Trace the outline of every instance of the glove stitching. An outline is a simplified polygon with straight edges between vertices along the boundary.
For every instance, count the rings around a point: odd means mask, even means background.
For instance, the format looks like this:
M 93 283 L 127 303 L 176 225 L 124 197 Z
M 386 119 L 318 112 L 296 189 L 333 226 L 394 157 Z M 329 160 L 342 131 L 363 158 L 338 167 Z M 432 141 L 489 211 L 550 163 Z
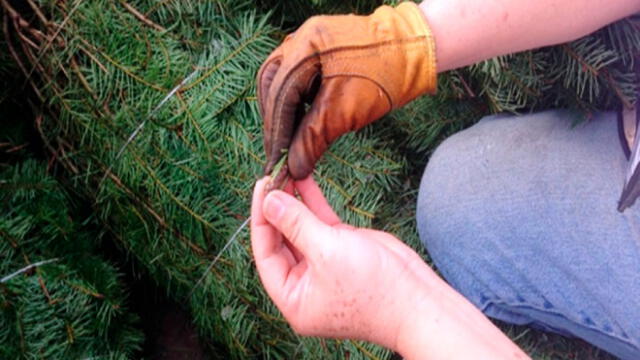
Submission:
M 334 47 L 320 52 L 316 52 L 304 58 L 288 72 L 294 75 L 287 80 L 286 84 L 276 96 L 276 99 L 282 99 L 286 97 L 291 88 L 302 74 L 311 67 L 320 64 L 322 67 L 322 56 L 346 50 L 355 50 L 378 49 L 391 46 L 399 46 L 405 43 L 410 50 L 412 45 L 417 47 L 424 44 L 424 40 L 429 40 L 425 34 L 419 36 L 400 39 L 395 39 L 364 45 L 354 45 Z M 282 119 L 281 112 L 285 101 L 279 101 L 272 114 L 272 118 L 275 118 L 274 125 L 271 130 L 272 134 L 272 138 L 278 138 L 280 132 Z M 269 149 L 269 153 L 273 153 L 273 149 Z M 387 90 L 381 87 L 385 93 Z M 347 56 L 340 59 L 347 59 Z M 393 109 L 393 100 L 391 104 Z M 359 56 L 365 57 L 363 54 Z
M 295 75 L 287 80 L 287 84 L 282 89 L 276 97 L 277 99 L 286 97 L 285 96 L 296 81 L 308 68 L 317 64 L 318 63 L 322 64 L 321 58 L 326 55 L 327 55 L 344 50 L 354 50 L 375 49 L 390 46 L 397 46 L 403 43 L 407 43 L 410 51 L 412 45 L 418 47 L 423 44 L 421 41 L 427 37 L 424 36 L 417 37 L 397 40 L 398 39 L 359 46 L 344 46 L 331 48 L 321 52 L 317 52 L 304 58 L 295 66 L 289 71 L 290 74 L 295 72 Z M 338 61 L 344 59 L 353 59 L 366 57 L 370 57 L 373 55 L 357 55 L 359 56 L 349 57 L 347 56 L 333 60 Z M 283 103 L 281 100 L 274 111 L 275 114 L 279 114 L 282 109 Z M 309 63 L 307 62 L 315 59 L 318 61 Z M 277 120 L 276 124 L 280 123 Z
M 294 74 L 292 78 L 289 78 L 284 88 L 276 95 L 276 99 L 287 97 L 285 96 L 291 87 L 295 84 L 298 78 L 304 74 L 306 70 L 320 63 L 320 58 L 315 54 L 302 60 L 300 64 L 295 66 L 294 69 L 298 67 L 298 72 Z M 279 133 L 281 128 L 281 111 L 285 101 L 279 101 L 272 117 L 276 118 L 274 122 L 276 126 L 272 128 L 272 133 L 275 132 L 273 138 L 278 138 Z M 269 149 L 271 154 L 273 149 Z M 290 75 L 293 71 L 293 68 L 290 72 Z M 315 62 L 310 60 L 314 60 L 315 58 Z M 305 65 L 304 62 L 308 62 Z
M 262 86 L 264 73 L 270 65 L 278 60 L 282 61 L 282 56 L 281 55 L 270 58 L 266 62 L 261 67 L 259 71 L 257 79 L 258 81 L 257 92 L 257 96 L 259 100 L 263 98 L 264 95 L 261 90 Z M 264 108 L 263 101 L 259 101 L 259 108 L 261 112 L 261 116 L 264 116 Z
M 324 77 L 324 79 L 329 79 L 337 77 L 343 77 L 341 76 L 348 77 L 346 76 L 362 78 L 370 81 L 377 85 L 387 98 L 389 105 L 389 110 L 390 112 L 393 108 L 393 103 L 394 103 L 391 96 L 388 92 L 384 86 L 374 79 L 365 75 L 364 75 L 357 73 L 336 73 Z
M 338 46 L 321 51 L 317 52 L 309 56 L 313 56 L 320 55 L 318 56 L 326 55 L 343 50 L 360 50 L 374 48 L 380 48 L 388 46 L 406 44 L 410 45 L 423 43 L 428 37 L 425 35 L 421 35 L 400 39 L 396 39 L 388 40 L 377 42 L 361 45 L 354 45 Z M 301 60 L 304 61 L 305 59 Z
M 334 75 L 344 74 L 348 74 L 357 75 L 361 77 L 369 79 L 375 83 L 384 91 L 388 98 L 392 109 L 396 107 L 396 102 L 383 84 L 389 84 L 390 82 L 386 72 L 384 72 L 375 74 L 380 78 L 381 78 L 382 82 L 375 79 L 364 74 L 353 72 L 355 73 L 332 73 L 322 77 L 325 78 L 329 78 Z M 365 58 L 369 58 L 376 55 L 374 54 L 362 54 L 364 55 L 338 57 L 330 59 L 326 62 L 337 63 L 355 60 Z M 417 43 L 411 48 L 405 47 L 402 49 L 410 51 L 423 50 L 423 44 Z M 384 51 L 386 52 L 381 52 L 381 54 L 387 53 L 389 51 Z

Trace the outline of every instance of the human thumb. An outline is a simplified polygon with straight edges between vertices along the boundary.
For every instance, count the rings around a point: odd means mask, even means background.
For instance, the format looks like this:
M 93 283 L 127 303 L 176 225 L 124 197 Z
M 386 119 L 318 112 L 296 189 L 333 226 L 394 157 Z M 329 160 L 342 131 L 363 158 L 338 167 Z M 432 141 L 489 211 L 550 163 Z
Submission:
M 269 193 L 264 200 L 263 209 L 263 213 L 267 221 L 277 229 L 281 233 L 299 250 L 304 254 L 308 252 L 313 244 L 311 237 L 326 230 L 327 225 L 323 223 L 301 202 L 292 196 L 280 190 L 274 190 Z

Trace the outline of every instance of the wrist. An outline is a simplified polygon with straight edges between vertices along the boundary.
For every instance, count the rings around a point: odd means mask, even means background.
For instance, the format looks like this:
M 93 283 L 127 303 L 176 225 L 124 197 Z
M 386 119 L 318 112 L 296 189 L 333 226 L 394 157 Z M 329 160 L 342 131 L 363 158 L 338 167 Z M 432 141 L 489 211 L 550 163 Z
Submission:
M 384 290 L 385 295 L 378 297 L 381 301 L 377 301 L 374 307 L 365 312 L 374 316 L 366 316 L 372 322 L 368 325 L 371 330 L 368 335 L 360 339 L 369 341 L 401 353 L 400 349 L 405 348 L 404 339 L 410 338 L 415 331 L 416 319 L 416 314 L 428 314 L 430 293 L 437 292 L 442 281 L 433 271 L 416 253 L 414 259 L 407 259 L 401 272 L 393 276 L 394 280 Z
M 436 64 L 438 72 L 443 72 L 467 65 L 473 63 L 476 59 L 465 59 L 461 42 L 463 41 L 460 35 L 463 34 L 460 30 L 456 31 L 455 27 L 460 27 L 462 24 L 456 24 L 458 17 L 452 16 L 448 12 L 447 4 L 440 1 L 423 1 L 419 4 L 419 8 L 432 33 L 434 43 Z M 459 37 L 451 41 L 452 37 Z
M 420 284 L 410 305 L 410 309 L 400 323 L 393 349 L 407 359 L 525 359 L 529 357 L 524 353 L 474 306 L 445 282 L 432 272 L 430 281 Z
M 412 298 L 412 302 L 409 306 L 412 310 L 401 319 L 396 336 L 394 350 L 400 354 L 406 359 L 429 358 L 450 358 L 436 355 L 444 355 L 442 346 L 447 346 L 439 342 L 439 337 L 443 336 L 442 331 L 451 326 L 451 319 L 447 317 L 448 311 L 443 308 L 442 298 L 447 296 L 444 293 L 445 287 L 441 284 L 437 283 L 428 287 L 421 285 L 416 287 L 417 290 Z M 437 326 L 442 327 L 438 332 Z

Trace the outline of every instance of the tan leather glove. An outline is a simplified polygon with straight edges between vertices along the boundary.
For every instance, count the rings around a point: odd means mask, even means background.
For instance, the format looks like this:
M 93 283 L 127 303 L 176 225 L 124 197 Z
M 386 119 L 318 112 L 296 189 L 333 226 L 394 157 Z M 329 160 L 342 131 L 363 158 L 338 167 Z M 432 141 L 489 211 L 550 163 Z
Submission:
M 295 32 L 286 37 L 282 44 L 267 59 L 258 72 L 258 97 L 261 114 L 264 120 L 264 143 L 267 156 L 266 174 L 270 174 L 285 149 L 289 149 L 288 167 L 290 175 L 295 179 L 302 179 L 311 173 L 315 164 L 330 144 L 342 134 L 359 129 L 424 93 L 436 91 L 435 44 L 425 18 L 415 3 L 405 2 L 396 7 L 382 6 L 369 16 L 319 16 L 310 18 Z M 312 105 L 305 113 L 305 103 Z

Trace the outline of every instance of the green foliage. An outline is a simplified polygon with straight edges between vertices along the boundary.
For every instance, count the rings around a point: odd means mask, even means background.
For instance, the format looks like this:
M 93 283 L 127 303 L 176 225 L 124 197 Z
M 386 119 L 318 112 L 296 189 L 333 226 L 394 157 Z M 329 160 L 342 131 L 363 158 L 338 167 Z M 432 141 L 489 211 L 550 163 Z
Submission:
M 274 15 L 272 21 L 278 25 L 282 26 L 286 29 L 296 27 L 311 16 L 321 14 L 344 14 L 348 13 L 363 14 L 369 14 L 377 7 L 383 4 L 392 4 L 399 1 L 365 0 L 337 1 L 333 0 L 292 0 L 288 1 L 268 0 L 260 0 L 256 2 L 258 7 L 265 11 L 272 11 Z
M 58 183 L 46 174 L 44 165 L 32 160 L 27 160 L 17 165 L 0 170 L 0 208 L 3 214 L 0 220 L 0 273 L 3 278 L 0 291 L 0 359 L 31 359 L 130 358 L 141 345 L 142 335 L 134 326 L 137 317 L 127 312 L 118 273 L 113 266 L 95 255 L 95 234 L 70 214 L 68 200 Z M 54 261 L 24 272 L 17 272 L 31 264 L 50 260 Z
M 56 24 L 66 23 L 61 33 L 65 44 L 52 44 L 40 62 L 50 73 L 40 74 L 51 112 L 44 114 L 42 133 L 46 145 L 53 153 L 57 152 L 77 191 L 89 199 L 97 217 L 118 241 L 174 299 L 189 306 L 196 324 L 212 345 L 236 358 L 255 356 L 290 358 L 292 353 L 305 357 L 343 357 L 350 352 L 354 358 L 388 357 L 388 350 L 355 342 L 327 342 L 295 336 L 265 294 L 256 275 L 249 249 L 246 230 L 190 296 L 192 289 L 209 264 L 248 213 L 252 187 L 263 168 L 262 123 L 258 115 L 254 91 L 254 76 L 261 62 L 274 47 L 277 29 L 246 4 L 199 2 L 167 2 L 159 6 L 152 0 L 127 3 L 148 19 L 144 22 L 122 3 L 104 1 L 85 2 L 48 4 L 45 11 Z M 345 219 L 355 225 L 370 226 L 377 213 L 389 205 L 381 200 L 400 179 L 405 160 L 385 146 L 385 141 L 361 134 L 351 134 L 337 143 L 315 173 L 330 199 Z M 175 86 L 195 71 L 195 75 L 150 118 L 149 114 Z M 142 129 L 130 144 L 126 141 L 138 127 Z
M 482 96 L 493 112 L 504 112 L 534 111 L 552 107 L 573 109 L 588 116 L 592 111 L 611 109 L 618 109 L 622 106 L 630 107 L 635 103 L 639 85 L 638 76 L 634 70 L 635 60 L 640 54 L 640 14 L 620 21 L 593 34 L 569 43 L 496 58 L 479 63 L 459 72 L 459 76 L 467 81 L 472 94 Z
M 47 36 L 40 39 L 22 29 L 36 47 L 24 47 L 23 61 L 35 70 L 33 78 L 45 102 L 40 133 L 51 158 L 55 159 L 72 188 L 92 205 L 96 219 L 175 301 L 187 305 L 200 331 L 216 351 L 237 358 L 390 358 L 390 352 L 365 343 L 301 338 L 293 334 L 262 289 L 254 269 L 246 229 L 195 289 L 195 284 L 229 238 L 248 215 L 252 184 L 261 175 L 263 166 L 262 125 L 256 106 L 254 78 L 258 67 L 286 32 L 316 12 L 369 12 L 379 2 L 363 0 L 344 2 L 325 0 L 283 2 L 219 1 L 86 0 L 65 2 L 41 1 L 38 14 L 29 15 L 32 25 Z M 632 65 L 640 44 L 634 18 L 572 43 L 494 59 L 441 76 L 438 95 L 419 99 L 360 132 L 342 137 L 326 154 L 314 174 L 330 202 L 345 221 L 357 226 L 373 226 L 391 231 L 419 249 L 414 223 L 416 187 L 428 155 L 446 135 L 464 128 L 490 112 L 535 110 L 556 106 L 568 106 L 581 111 L 614 107 L 629 100 L 634 87 Z M 58 263 L 38 269 L 38 273 L 52 272 Z M 23 37 L 9 39 L 18 44 Z
M 434 96 L 420 98 L 391 114 L 388 124 L 402 141 L 399 145 L 408 159 L 418 159 L 418 165 L 408 172 L 415 174 L 424 166 L 426 157 L 447 136 L 472 124 L 483 116 L 499 112 L 517 113 L 538 111 L 553 108 L 567 108 L 574 112 L 578 121 L 587 121 L 594 111 L 617 110 L 623 106 L 630 107 L 635 103 L 640 84 L 640 75 L 635 70 L 640 53 L 640 14 L 613 24 L 591 35 L 569 43 L 495 58 L 461 69 L 442 74 L 439 79 L 438 93 Z

